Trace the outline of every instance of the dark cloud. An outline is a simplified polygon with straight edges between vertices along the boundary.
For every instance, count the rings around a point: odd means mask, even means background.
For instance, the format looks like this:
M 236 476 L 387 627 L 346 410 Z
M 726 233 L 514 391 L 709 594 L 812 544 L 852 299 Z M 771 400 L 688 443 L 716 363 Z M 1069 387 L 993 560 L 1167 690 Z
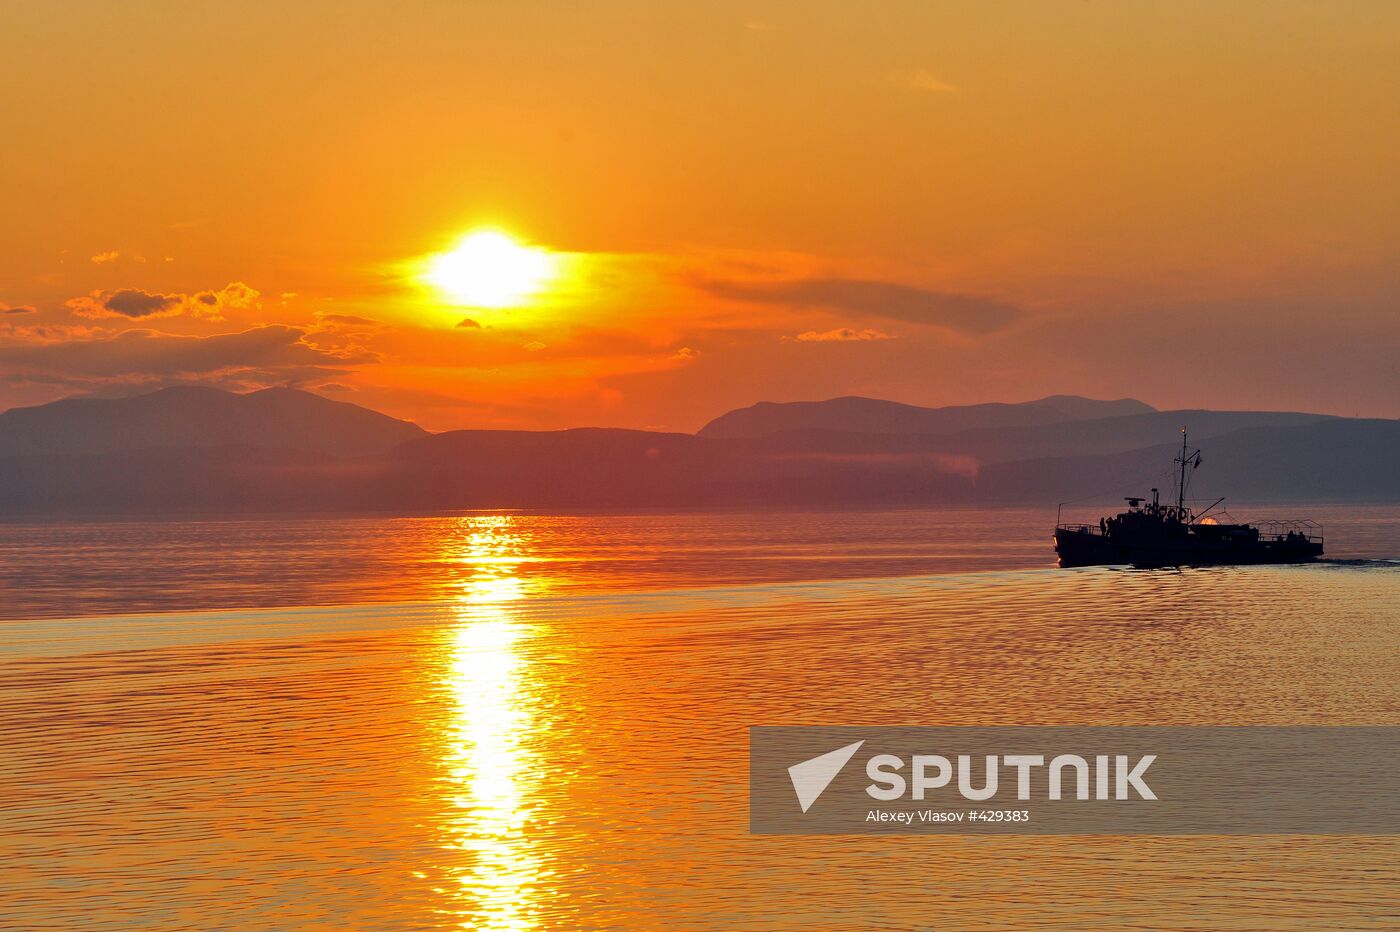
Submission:
M 476 328 L 478 329 L 482 326 L 475 320 L 470 318 L 465 318 L 456 325 L 459 328 Z
M 138 289 L 122 289 L 107 295 L 101 306 L 110 312 L 131 318 L 141 318 L 164 312 L 179 305 L 182 296 L 149 293 Z
M 773 282 L 731 281 L 702 281 L 699 286 L 710 294 L 721 298 L 769 304 L 828 308 L 870 317 L 946 327 L 967 332 L 984 333 L 999 329 L 1022 315 L 1020 309 L 996 299 L 978 295 L 930 290 L 891 282 L 849 279 L 801 279 Z
M 375 362 L 378 357 L 364 351 L 335 351 L 314 347 L 303 340 L 306 330 L 277 325 L 254 328 L 243 332 L 204 337 L 170 335 L 148 330 L 131 330 L 110 338 L 0 347 L 0 365 L 9 377 L 35 381 L 69 381 L 77 383 L 213 376 L 228 377 L 242 373 L 279 384 L 344 371 L 342 367 Z
M 36 308 L 29 306 L 14 306 L 0 305 L 0 313 L 7 315 L 22 315 L 36 313 Z

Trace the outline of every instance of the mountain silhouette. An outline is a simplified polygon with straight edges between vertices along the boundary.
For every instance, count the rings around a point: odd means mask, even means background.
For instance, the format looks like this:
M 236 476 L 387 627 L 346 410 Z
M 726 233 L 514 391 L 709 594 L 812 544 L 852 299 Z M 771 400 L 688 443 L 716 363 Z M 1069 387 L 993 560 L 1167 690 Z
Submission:
M 699 436 L 720 439 L 763 436 L 788 431 L 819 430 L 882 433 L 939 434 L 971 429 L 1019 427 L 1151 412 L 1153 407 L 1132 399 L 1102 401 L 1068 395 L 1057 395 L 1022 403 L 995 403 L 929 408 L 851 395 L 823 401 L 778 403 L 763 402 L 719 416 L 698 431 Z
M 942 453 L 970 456 L 983 464 L 1048 457 L 1113 454 L 1152 446 L 1176 434 L 1182 426 L 1189 426 L 1192 438 L 1205 442 L 1241 429 L 1297 426 L 1339 419 L 1332 416 L 1289 412 L 1175 410 L 1084 420 L 1069 420 L 1046 424 L 924 433 L 879 433 L 829 430 L 787 430 L 752 438 L 769 452 L 796 455 L 811 453 L 839 453 L 847 455 Z
M 287 388 L 240 395 L 196 387 L 116 400 L 77 399 L 0 414 L 0 514 L 225 513 L 296 511 L 420 511 L 487 508 L 590 509 L 797 506 L 833 507 L 942 503 L 1040 503 L 1145 493 L 1170 463 L 1183 425 L 1205 449 L 1205 467 L 1192 477 L 1200 494 L 1240 501 L 1400 501 L 1400 421 L 1355 419 L 1291 412 L 1156 411 L 1136 401 L 1100 402 L 1063 396 L 1031 403 L 929 410 L 863 398 L 814 403 L 829 423 L 854 409 L 897 413 L 860 431 L 798 426 L 754 434 L 757 422 L 730 417 L 764 409 L 758 405 L 717 419 L 697 434 L 594 428 L 551 431 L 463 430 L 434 434 L 370 410 Z M 794 421 L 762 414 L 767 426 Z
M 350 456 L 379 453 L 427 433 L 415 425 L 351 404 L 331 401 L 311 393 L 289 388 L 272 388 L 241 395 L 207 387 L 181 386 L 123 398 L 72 398 L 37 407 L 15 408 L 0 414 L 0 456 L 35 454 L 91 454 L 152 447 L 204 447 L 243 445 Z

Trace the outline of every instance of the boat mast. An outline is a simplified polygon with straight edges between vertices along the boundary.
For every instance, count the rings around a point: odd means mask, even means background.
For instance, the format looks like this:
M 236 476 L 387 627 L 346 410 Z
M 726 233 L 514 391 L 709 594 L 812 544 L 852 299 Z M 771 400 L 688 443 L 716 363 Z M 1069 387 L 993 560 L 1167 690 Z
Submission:
M 1183 515 L 1184 499 L 1184 488 L 1187 460 L 1187 432 L 1185 427 L 1181 428 L 1182 440 L 1182 448 L 1180 457 L 1177 461 L 1180 465 L 1179 488 L 1177 511 L 1178 515 Z

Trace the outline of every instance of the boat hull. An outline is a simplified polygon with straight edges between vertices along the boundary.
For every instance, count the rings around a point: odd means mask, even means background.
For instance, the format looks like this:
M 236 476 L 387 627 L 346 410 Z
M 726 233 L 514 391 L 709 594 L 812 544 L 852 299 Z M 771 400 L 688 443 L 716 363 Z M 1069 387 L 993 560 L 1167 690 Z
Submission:
M 1085 529 L 1059 528 L 1054 533 L 1055 548 L 1061 568 L 1097 565 L 1129 565 L 1141 568 L 1214 565 L 1284 564 L 1309 562 L 1321 556 L 1323 551 L 1321 542 L 1300 537 L 1264 539 L 1255 541 L 1219 540 L 1212 541 L 1188 537 L 1131 543 L 1120 542 Z

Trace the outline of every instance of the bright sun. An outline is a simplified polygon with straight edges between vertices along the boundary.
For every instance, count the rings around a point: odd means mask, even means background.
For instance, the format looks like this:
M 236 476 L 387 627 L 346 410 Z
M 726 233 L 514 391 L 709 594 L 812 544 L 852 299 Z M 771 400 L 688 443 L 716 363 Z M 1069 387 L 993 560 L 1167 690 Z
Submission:
M 556 274 L 557 259 L 547 251 L 522 245 L 504 233 L 484 229 L 465 236 L 450 250 L 431 257 L 422 276 L 424 281 L 435 286 L 457 303 L 472 307 L 501 308 L 519 305 L 550 281 Z

